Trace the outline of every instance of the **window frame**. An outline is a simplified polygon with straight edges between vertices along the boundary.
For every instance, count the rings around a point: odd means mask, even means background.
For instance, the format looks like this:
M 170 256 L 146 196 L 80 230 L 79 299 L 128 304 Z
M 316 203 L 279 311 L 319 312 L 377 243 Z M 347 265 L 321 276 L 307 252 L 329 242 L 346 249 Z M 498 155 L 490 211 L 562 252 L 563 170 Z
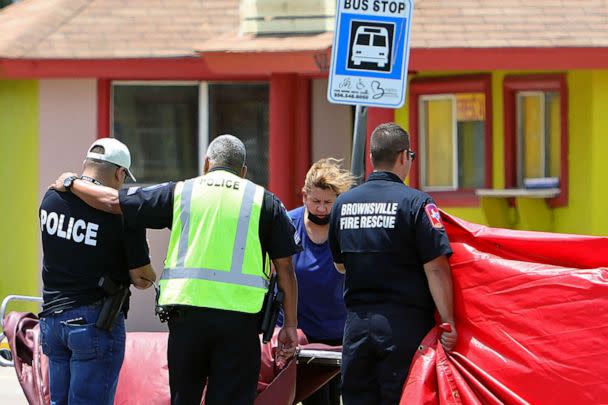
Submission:
M 568 122 L 568 92 L 565 72 L 555 74 L 511 75 L 504 76 L 503 85 L 504 131 L 505 188 L 518 188 L 518 168 L 519 162 L 517 121 L 518 117 L 517 100 L 518 93 L 551 92 L 559 92 L 560 100 L 561 125 L 560 144 L 560 195 L 546 200 L 550 207 L 562 207 L 568 204 L 568 174 L 569 170 L 568 157 L 568 139 L 569 135 Z
M 416 151 L 420 150 L 420 113 L 421 99 L 426 96 L 441 95 L 455 95 L 459 93 L 484 93 L 485 99 L 484 154 L 484 166 L 485 174 L 483 188 L 492 188 L 493 171 L 492 142 L 493 121 L 492 116 L 492 90 L 490 73 L 473 75 L 449 76 L 414 78 L 409 83 L 409 124 L 411 139 L 411 147 Z M 475 189 L 468 189 L 461 188 L 453 190 L 438 191 L 430 189 L 428 192 L 439 205 L 453 207 L 472 207 L 479 206 L 480 199 L 476 196 Z M 410 183 L 414 188 L 419 188 L 421 183 L 422 159 L 424 155 L 418 154 L 421 158 L 416 160 L 412 166 L 410 173 Z
M 225 85 L 236 84 L 236 85 L 243 84 L 247 85 L 254 84 L 260 84 L 267 85 L 270 92 L 270 82 L 263 80 L 146 80 L 122 80 L 104 79 L 98 81 L 98 101 L 99 105 L 98 114 L 98 138 L 106 136 L 113 137 L 114 119 L 114 86 L 118 85 L 123 86 L 198 86 L 198 155 L 197 153 L 198 162 L 197 167 L 199 176 L 203 174 L 204 158 L 210 141 L 209 126 L 209 86 L 217 84 Z M 137 184 L 143 186 L 155 184 L 157 182 L 149 183 L 142 183 L 138 182 Z M 107 128 L 103 125 L 105 121 L 108 125 Z M 107 110 L 102 109 L 103 106 L 107 106 Z M 103 117 L 107 115 L 107 120 Z
M 186 86 L 198 87 L 198 123 L 199 123 L 197 136 L 198 140 L 198 152 L 197 156 L 198 160 L 197 168 L 199 176 L 202 175 L 203 163 L 201 160 L 206 151 L 208 143 L 208 130 L 203 126 L 204 122 L 208 122 L 208 97 L 206 93 L 207 89 L 207 82 L 189 80 L 171 81 L 137 80 L 109 80 L 109 118 L 108 116 L 109 127 L 108 136 L 114 137 L 114 86 L 154 86 L 156 87 L 165 86 L 169 87 Z M 159 179 L 151 183 L 147 182 L 137 182 L 136 184 L 143 186 L 160 183 Z M 124 183 L 128 185 L 134 183 Z
M 204 138 L 204 149 L 201 149 L 200 154 L 201 157 L 205 156 L 211 136 L 210 132 L 210 120 L 209 113 L 210 109 L 209 100 L 209 87 L 213 85 L 266 85 L 268 88 L 268 141 L 267 184 L 265 185 L 266 189 L 270 183 L 270 150 L 271 146 L 270 141 L 270 81 L 258 80 L 239 81 L 229 80 L 209 80 L 201 82 L 201 92 L 199 96 L 199 106 L 204 100 L 205 106 L 205 110 L 199 112 L 200 117 L 199 120 L 202 126 L 204 120 L 204 127 L 200 127 L 200 132 Z M 199 145 L 201 145 L 203 141 L 199 139 Z M 252 151 L 248 151 L 247 158 L 250 158 L 249 153 Z M 201 162 L 201 170 L 204 162 Z

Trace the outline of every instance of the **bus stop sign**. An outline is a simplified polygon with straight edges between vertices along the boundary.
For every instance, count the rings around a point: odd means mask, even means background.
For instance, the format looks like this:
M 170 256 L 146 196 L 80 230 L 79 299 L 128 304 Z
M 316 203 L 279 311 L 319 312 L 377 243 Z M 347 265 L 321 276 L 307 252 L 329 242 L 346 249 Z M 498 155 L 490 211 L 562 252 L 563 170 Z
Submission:
M 405 101 L 413 0 L 338 0 L 335 31 L 327 97 L 330 103 L 393 108 L 402 107 Z

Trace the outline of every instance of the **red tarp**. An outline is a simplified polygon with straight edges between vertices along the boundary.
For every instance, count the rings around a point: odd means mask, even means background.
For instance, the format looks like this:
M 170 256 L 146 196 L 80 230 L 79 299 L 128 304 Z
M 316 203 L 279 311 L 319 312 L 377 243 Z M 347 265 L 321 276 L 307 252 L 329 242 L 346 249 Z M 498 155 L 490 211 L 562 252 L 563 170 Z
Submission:
M 608 238 L 497 229 L 476 225 L 442 213 L 454 253 L 450 260 L 453 273 L 455 320 L 460 339 L 453 353 L 445 353 L 437 344 L 438 328 L 427 335 L 413 361 L 400 404 L 586 404 L 608 403 L 608 268 Z

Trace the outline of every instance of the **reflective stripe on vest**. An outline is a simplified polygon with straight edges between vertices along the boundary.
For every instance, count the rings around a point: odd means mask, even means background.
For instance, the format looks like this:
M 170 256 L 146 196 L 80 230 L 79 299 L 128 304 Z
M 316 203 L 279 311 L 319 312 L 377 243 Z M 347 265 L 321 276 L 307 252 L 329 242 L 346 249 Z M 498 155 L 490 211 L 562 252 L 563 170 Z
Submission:
M 261 264 L 259 269 L 255 269 L 256 274 L 251 274 L 251 256 L 249 260 L 249 273 L 243 273 L 248 237 L 251 238 L 252 215 L 253 207 L 257 203 L 256 220 L 253 224 L 259 224 L 259 218 L 263 196 L 263 188 L 243 179 L 237 180 L 246 187 L 242 193 L 242 199 L 236 224 L 233 246 L 222 246 L 220 251 L 228 253 L 232 249 L 230 268 L 215 269 L 195 266 L 185 264 L 192 249 L 197 249 L 197 246 L 190 246 L 189 238 L 192 226 L 194 232 L 199 224 L 192 224 L 191 215 L 193 189 L 196 181 L 205 182 L 205 178 L 198 178 L 185 181 L 181 190 L 179 217 L 182 229 L 172 229 L 173 234 L 179 232 L 179 238 L 174 265 L 170 265 L 173 252 L 170 245 L 167 257 L 167 265 L 161 277 L 161 304 L 165 305 L 178 304 L 203 306 L 247 312 L 257 312 L 268 286 L 268 281 Z M 188 288 L 179 282 L 190 283 L 194 280 L 206 280 L 218 284 L 203 291 L 212 290 L 211 294 L 231 294 L 225 289 L 230 287 L 232 292 L 241 295 L 230 299 L 220 296 L 217 300 L 225 303 L 213 303 L 213 297 L 195 297 L 181 296 L 182 292 L 187 295 Z M 222 188 L 206 190 L 212 186 L 203 183 L 196 197 L 201 198 L 201 189 L 207 192 L 230 193 Z M 215 172 L 210 178 L 228 181 L 236 176 L 227 173 L 219 174 Z M 254 301 L 255 303 L 238 303 L 242 296 Z M 222 232 L 222 229 L 205 229 L 206 232 Z M 261 248 L 258 259 L 252 261 L 262 263 Z M 252 247 L 259 244 L 256 226 L 256 242 Z
M 181 267 L 177 268 L 165 268 L 160 280 L 176 279 L 191 278 L 221 282 L 245 286 L 267 289 L 268 287 L 268 280 L 263 277 L 238 273 L 221 271 L 203 268 L 188 268 Z

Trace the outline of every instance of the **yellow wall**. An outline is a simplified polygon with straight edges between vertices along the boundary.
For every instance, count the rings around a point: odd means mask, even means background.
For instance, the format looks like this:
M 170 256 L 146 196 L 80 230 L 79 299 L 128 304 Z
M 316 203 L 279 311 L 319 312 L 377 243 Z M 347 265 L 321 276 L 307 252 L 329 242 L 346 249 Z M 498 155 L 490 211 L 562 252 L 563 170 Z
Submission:
M 593 75 L 592 71 L 574 71 L 568 73 L 569 103 L 569 197 L 568 206 L 554 209 L 554 228 L 556 232 L 577 233 L 593 233 L 593 225 L 591 208 L 593 195 L 591 186 L 592 148 L 593 131 L 592 122 L 594 118 L 592 97 Z
M 591 204 L 592 210 L 586 215 L 590 215 L 591 227 L 591 234 L 604 235 L 608 235 L 608 210 L 606 209 L 608 194 L 608 182 L 607 178 L 608 168 L 608 70 L 603 71 L 594 71 L 592 74 L 592 87 L 591 91 L 592 97 L 591 107 L 592 111 L 591 133 L 592 133 L 590 166 L 591 180 Z M 585 159 L 587 156 L 582 155 L 571 158 L 571 164 L 575 163 L 576 159 Z M 587 202 L 581 201 L 581 210 L 584 210 Z
M 3 196 L 0 200 L 0 221 L 2 228 L 0 235 L 0 300 L 9 294 L 39 295 L 39 266 L 38 243 L 39 238 L 38 219 L 38 83 L 34 81 L 0 81 L 0 133 L 2 156 L 0 160 L 0 183 L 3 189 Z M 16 305 L 10 309 L 21 309 L 36 310 L 37 306 L 29 305 Z
M 608 194 L 608 181 L 604 173 L 608 173 L 608 82 L 608 71 L 571 71 L 567 73 L 568 91 L 569 148 L 568 162 L 561 162 L 569 165 L 569 201 L 567 206 L 549 210 L 541 201 L 528 200 L 521 202 L 519 206 L 508 208 L 505 217 L 514 229 L 528 229 L 570 233 L 608 235 L 608 211 L 604 208 Z M 504 188 L 504 127 L 503 104 L 503 79 L 508 74 L 552 73 L 550 72 L 518 72 L 496 71 L 492 73 L 492 105 L 493 123 L 492 142 L 493 164 L 493 188 L 499 189 Z M 486 214 L 481 207 L 456 207 L 442 206 L 441 208 L 452 214 L 472 222 L 487 224 Z M 407 129 L 409 124 L 408 103 L 403 108 L 396 111 L 395 121 Z M 432 74 L 432 76 L 441 76 L 477 73 L 481 72 L 446 72 Z M 422 74 L 417 77 L 430 75 Z

